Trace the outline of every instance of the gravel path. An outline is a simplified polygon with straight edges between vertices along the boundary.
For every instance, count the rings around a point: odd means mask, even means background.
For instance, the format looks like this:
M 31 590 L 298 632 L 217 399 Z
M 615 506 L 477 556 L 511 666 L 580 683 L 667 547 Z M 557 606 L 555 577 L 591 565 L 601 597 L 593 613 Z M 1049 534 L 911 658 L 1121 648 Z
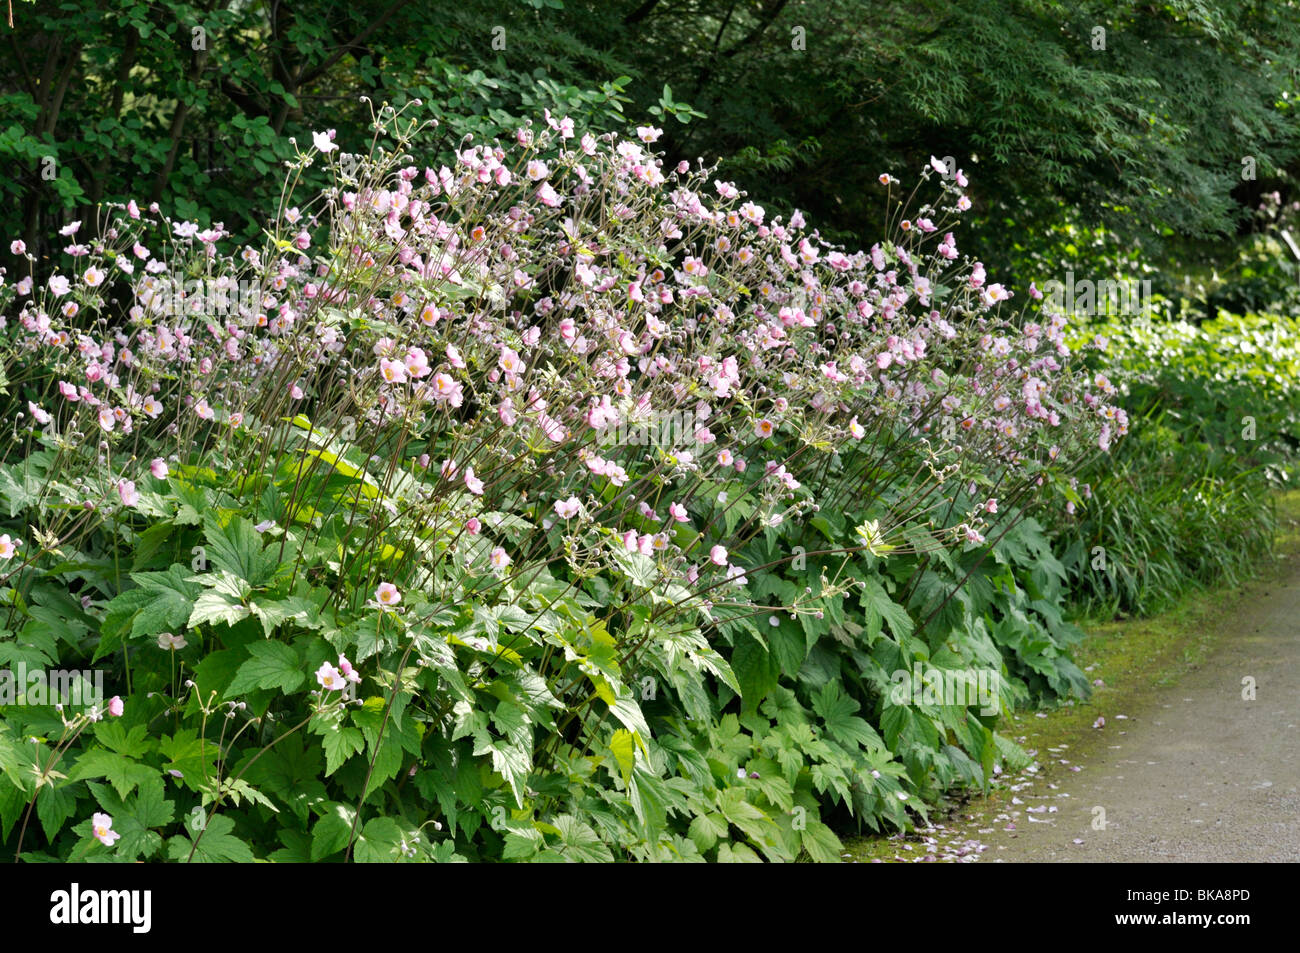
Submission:
M 1267 593 L 1241 605 L 1204 664 L 1168 688 L 1153 688 L 1143 704 L 1121 720 L 1107 712 L 1102 743 L 1092 745 L 1081 771 L 1055 778 L 1055 791 L 1040 779 L 1016 793 L 1020 804 L 979 839 L 990 846 L 983 861 L 1196 862 L 1249 861 L 1300 861 L 1300 565 L 1268 587 Z M 1256 699 L 1243 700 L 1243 677 L 1254 678 Z M 1097 807 L 1104 808 L 1105 829 L 1094 826 Z

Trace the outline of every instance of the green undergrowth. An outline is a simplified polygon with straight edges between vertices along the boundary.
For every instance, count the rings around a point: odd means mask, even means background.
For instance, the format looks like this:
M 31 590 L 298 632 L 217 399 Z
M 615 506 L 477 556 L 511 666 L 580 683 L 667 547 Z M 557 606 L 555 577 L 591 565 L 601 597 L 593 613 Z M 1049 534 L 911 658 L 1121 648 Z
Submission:
M 1166 611 L 1156 616 L 1118 621 L 1088 620 L 1081 624 L 1088 634 L 1075 651 L 1075 661 L 1094 679 L 1102 683 L 1088 700 L 1070 700 L 1039 712 L 1027 708 L 1013 714 L 1005 731 L 1023 749 L 1040 752 L 1065 747 L 1074 762 L 1084 761 L 1104 737 L 1092 728 L 1097 717 L 1110 710 L 1139 711 L 1153 686 L 1170 686 L 1201 665 L 1213 648 L 1234 631 L 1230 623 L 1240 605 L 1253 598 L 1266 597 L 1270 586 L 1292 571 L 1300 554 L 1300 489 L 1275 495 L 1277 518 L 1274 556 L 1256 565 L 1257 576 L 1244 583 L 1225 583 L 1188 593 Z M 936 823 L 974 827 L 1008 807 L 1012 793 L 1000 780 L 986 794 L 951 799 L 931 816 Z M 899 853 L 900 839 L 897 835 L 845 838 L 846 858 L 857 862 L 890 861 Z M 1041 759 L 1039 778 L 1060 783 L 1067 770 L 1052 759 Z M 903 840 L 916 841 L 915 835 L 904 835 Z
M 1129 415 L 1131 432 L 1110 456 L 1099 460 L 1078 477 L 1087 505 L 1056 523 L 1056 550 L 1068 570 L 1071 599 L 1090 615 L 1101 618 L 1152 615 L 1173 606 L 1183 594 L 1202 586 L 1249 579 L 1276 533 L 1269 495 L 1288 486 L 1300 435 L 1295 383 L 1300 361 L 1300 321 L 1281 315 L 1225 315 L 1200 325 L 1132 318 L 1091 325 L 1086 332 L 1109 339 L 1108 353 L 1120 368 L 1117 382 Z

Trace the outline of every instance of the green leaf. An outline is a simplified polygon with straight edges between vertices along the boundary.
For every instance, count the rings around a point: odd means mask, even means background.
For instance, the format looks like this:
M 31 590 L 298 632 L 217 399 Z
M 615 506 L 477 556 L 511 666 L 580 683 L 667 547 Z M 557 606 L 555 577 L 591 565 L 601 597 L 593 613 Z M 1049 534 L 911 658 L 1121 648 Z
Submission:
M 211 692 L 215 691 L 224 695 L 228 686 L 246 658 L 245 652 L 234 649 L 222 649 L 205 656 L 196 667 L 194 679 L 197 685 L 200 697 L 206 699 Z
M 635 763 L 635 755 L 636 743 L 632 733 L 624 729 L 614 731 L 609 744 L 610 750 L 614 755 L 625 783 L 628 781 Z
M 235 826 L 234 820 L 221 814 L 217 814 L 207 818 L 206 825 L 195 831 L 190 824 L 189 837 L 175 836 L 168 842 L 168 854 L 172 860 L 185 862 L 193 849 L 192 861 L 205 863 L 220 862 L 250 863 L 256 860 L 247 842 L 231 834 Z
M 256 689 L 277 689 L 286 693 L 297 689 L 306 679 L 298 652 L 291 646 L 277 641 L 253 642 L 248 647 L 251 657 L 241 665 L 224 693 L 228 699 Z
M 299 733 L 284 739 L 247 766 L 244 775 L 247 780 L 274 794 L 283 802 L 305 823 L 311 810 L 327 801 L 326 789 L 320 778 L 323 765 L 322 750 Z
M 218 746 L 210 741 L 204 742 L 193 728 L 184 728 L 171 735 L 165 736 L 159 741 L 158 750 L 164 759 L 163 771 L 180 771 L 187 788 L 196 789 L 203 779 L 214 775 L 217 756 L 220 752 Z
M 844 694 L 840 682 L 833 680 L 828 682 L 812 697 L 812 707 L 821 718 L 825 729 L 835 740 L 854 746 L 861 746 L 870 750 L 883 749 L 886 745 L 867 721 L 854 715 L 860 707 L 858 702 Z
M 636 740 L 643 748 L 647 739 L 651 737 L 651 732 L 639 705 L 634 696 L 630 694 L 624 694 L 616 699 L 609 707 L 611 713 L 628 729 L 633 732 Z
M 355 810 L 343 804 L 332 803 L 312 828 L 311 860 L 315 862 L 343 850 L 348 842 L 356 815 Z
M 302 831 L 286 828 L 282 828 L 276 832 L 280 840 L 286 846 L 271 853 L 268 859 L 276 863 L 310 863 L 312 859 L 310 854 L 312 840 L 310 835 Z
M 203 524 L 203 514 L 211 508 L 205 488 L 192 486 L 179 478 L 179 476 L 173 475 L 168 480 L 172 493 L 179 502 L 177 513 L 173 519 L 176 524 L 184 526 L 199 526 Z
M 96 747 L 84 752 L 75 763 L 69 775 L 69 781 L 103 777 L 109 780 L 120 797 L 124 798 L 138 785 L 158 777 L 158 770 L 136 762 L 120 754 Z
M 250 615 L 250 609 L 228 593 L 210 590 L 201 594 L 195 602 L 190 616 L 187 621 L 188 626 L 192 628 L 205 623 L 223 623 L 229 626 L 233 626 Z
M 263 549 L 261 535 L 257 533 L 250 522 L 241 516 L 234 516 L 224 527 L 211 515 L 204 518 L 204 535 L 207 542 L 208 556 L 214 565 L 244 580 L 254 589 L 264 585 L 273 579 L 279 567 L 279 561 L 273 549 Z
M 777 662 L 782 673 L 790 677 L 796 676 L 805 661 L 809 649 L 814 640 L 809 638 L 797 623 L 787 617 L 781 619 L 776 627 L 768 626 L 766 635 L 773 657 Z
M 360 863 L 372 863 L 393 862 L 401 859 L 401 846 L 405 838 L 396 822 L 391 817 L 376 817 L 367 822 L 358 836 L 353 848 L 353 858 Z
M 76 796 L 72 786 L 66 785 L 59 787 L 52 785 L 45 785 L 37 792 L 36 811 L 47 840 L 52 843 L 68 818 L 76 812 Z
M 147 727 L 142 724 L 133 725 L 128 731 L 119 719 L 100 721 L 95 728 L 95 737 L 110 750 L 127 757 L 140 759 L 154 749 L 156 743 L 148 735 Z
M 864 582 L 859 602 L 865 612 L 865 620 L 869 643 L 882 633 L 882 622 L 888 622 L 890 631 L 899 643 L 913 632 L 912 619 L 905 608 L 892 600 L 879 581 L 874 578 L 868 578 Z
M 26 472 L 22 463 L 7 467 L 0 467 L 0 497 L 6 501 L 6 512 L 9 517 L 13 517 L 26 508 L 38 502 L 45 481 L 32 472 Z
M 124 591 L 114 598 L 107 606 L 104 631 L 116 634 L 124 629 L 126 621 L 131 620 L 130 635 L 134 638 L 152 638 L 163 632 L 176 632 L 186 625 L 194 608 L 194 601 L 202 592 L 202 587 L 191 580 L 192 573 L 181 564 L 174 564 L 164 571 L 131 573 L 130 577 L 139 588 Z
M 174 802 L 164 798 L 164 786 L 161 777 L 155 776 L 141 783 L 136 796 L 125 802 L 106 786 L 92 782 L 88 785 L 102 809 L 113 817 L 113 830 L 122 835 L 115 847 L 116 855 L 121 859 L 150 858 L 161 849 L 163 841 L 162 835 L 156 830 L 170 823 L 174 815 Z
M 515 745 L 500 739 L 492 739 L 481 733 L 476 736 L 475 755 L 490 754 L 492 769 L 502 776 L 511 787 L 518 805 L 522 807 L 524 803 L 524 783 L 532 767 L 532 746 Z
M 153 602 L 153 594 L 137 586 L 114 596 L 104 609 L 104 619 L 99 628 L 99 641 L 95 648 L 95 654 L 90 656 L 92 663 L 121 648 L 123 634 L 130 632 L 140 611 Z
M 360 730 L 355 727 L 336 725 L 332 730 L 328 730 L 323 734 L 322 742 L 326 757 L 325 777 L 330 776 L 349 758 L 363 749 L 365 742 Z
M 541 834 L 533 828 L 525 832 L 518 832 L 512 831 L 506 834 L 502 856 L 503 860 L 528 860 L 534 858 L 544 843 Z
M 369 781 L 363 795 L 367 796 L 383 784 L 397 775 L 401 768 L 404 759 L 402 741 L 397 730 L 390 724 L 380 740 L 377 751 L 372 744 L 367 752 L 373 760 Z
M 801 845 L 815 863 L 841 863 L 844 846 L 831 829 L 821 821 L 809 818 L 804 829 L 801 833 Z
M 177 532 L 177 527 L 171 518 L 155 523 L 136 534 L 132 547 L 133 555 L 131 570 L 139 571 L 149 564 L 155 554 L 161 551 Z M 157 515 L 170 517 L 170 510 L 163 510 Z M 141 502 L 153 494 L 141 494 Z
M 657 835 L 665 827 L 667 820 L 667 804 L 669 800 L 669 789 L 664 781 L 643 768 L 638 767 L 633 771 L 628 790 L 628 797 L 639 820 L 649 835 Z M 646 839 L 655 840 L 655 836 L 651 836 Z
M 319 616 L 319 608 L 308 599 L 300 596 L 292 596 L 278 601 L 257 601 L 249 603 L 249 609 L 261 621 L 265 634 L 269 637 L 276 627 L 290 621 L 303 628 L 318 629 L 324 625 Z
M 731 657 L 730 664 L 741 690 L 741 695 L 746 711 L 753 711 L 767 694 L 779 683 L 780 668 L 764 646 L 752 634 L 741 632 L 736 637 L 736 644 Z
M 698 815 L 693 818 L 688 829 L 688 835 L 702 854 L 713 849 L 719 839 L 727 836 L 728 830 L 728 825 L 724 817 L 715 813 L 711 813 L 707 815 Z
M 553 824 L 560 834 L 560 842 L 554 850 L 564 859 L 577 862 L 612 862 L 614 858 L 592 827 L 578 818 L 568 814 L 555 817 Z
M 884 536 L 880 529 L 878 521 L 865 521 L 856 528 L 858 541 L 862 544 L 871 555 L 878 557 L 884 557 L 898 548 L 884 541 Z

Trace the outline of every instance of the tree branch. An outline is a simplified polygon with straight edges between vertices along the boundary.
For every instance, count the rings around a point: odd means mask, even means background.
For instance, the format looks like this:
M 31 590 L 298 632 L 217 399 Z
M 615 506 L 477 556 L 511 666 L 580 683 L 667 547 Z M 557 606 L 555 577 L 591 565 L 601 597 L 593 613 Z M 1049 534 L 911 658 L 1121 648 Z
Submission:
M 789 0 L 768 0 L 760 21 L 751 32 L 730 49 L 724 52 L 723 56 L 730 58 L 740 51 L 741 49 L 750 45 L 758 39 L 777 18 L 787 4 Z
M 384 25 L 411 0 L 396 0 L 364 30 L 336 50 L 319 65 L 299 77 L 295 87 L 301 88 L 321 76 L 351 50 L 359 46 Z
M 15 34 L 11 34 L 9 39 L 15 55 L 15 59 L 22 77 L 25 86 L 29 94 L 35 99 L 37 92 L 20 45 L 18 42 Z
M 128 24 L 126 28 L 126 41 L 118 64 L 108 116 L 117 122 L 120 118 L 126 83 L 135 60 L 139 42 L 139 35 L 136 29 Z M 89 205 L 92 209 L 102 199 L 106 185 L 106 176 L 111 156 L 111 150 L 105 148 L 92 170 L 92 180 Z M 82 217 L 90 220 L 93 216 L 87 215 Z
M 151 193 L 151 201 L 160 202 L 176 160 L 184 127 L 191 105 L 182 98 L 178 100 L 169 132 L 170 146 L 164 164 L 155 178 Z M 193 55 L 190 67 L 186 75 L 186 86 L 190 90 L 196 85 L 203 72 L 207 58 L 207 50 L 196 50 Z
M 623 18 L 623 24 L 626 26 L 631 26 L 644 20 L 658 4 L 660 0 L 646 0 L 641 5 L 632 11 Z
M 736 9 L 736 2 L 730 4 L 715 36 L 709 58 L 700 71 L 691 97 L 694 101 L 707 84 L 713 73 L 722 38 Z

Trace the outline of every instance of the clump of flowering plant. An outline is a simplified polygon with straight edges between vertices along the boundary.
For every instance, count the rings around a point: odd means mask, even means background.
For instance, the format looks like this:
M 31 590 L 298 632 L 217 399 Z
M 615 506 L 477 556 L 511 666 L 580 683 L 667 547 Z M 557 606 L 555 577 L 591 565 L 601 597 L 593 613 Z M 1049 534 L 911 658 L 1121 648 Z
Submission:
M 496 780 L 475 810 L 508 805 L 519 852 L 579 823 L 626 830 L 642 856 L 682 850 L 682 833 L 646 801 L 672 799 L 678 814 L 707 818 L 720 789 L 688 799 L 667 782 L 695 770 L 665 748 L 644 711 L 649 679 L 688 715 L 715 719 L 734 695 L 752 707 L 767 693 L 732 633 L 749 616 L 822 619 L 824 599 L 864 580 L 792 589 L 773 606 L 766 581 L 800 554 L 777 551 L 787 530 L 862 508 L 858 538 L 825 551 L 841 559 L 960 554 L 987 544 L 1003 518 L 1039 497 L 1128 426 L 1106 380 L 1073 368 L 1060 314 L 1023 319 L 980 263 L 961 257 L 951 228 L 968 205 L 960 172 L 914 213 L 887 194 L 894 237 L 856 253 L 828 244 L 797 213 L 782 221 L 706 167 L 666 166 L 643 140 L 579 135 L 564 118 L 522 127 L 512 143 L 464 144 L 451 163 L 425 167 L 404 153 L 415 123 L 385 108 L 375 124 L 396 146 L 359 156 L 321 135 L 290 164 L 289 185 L 308 164 L 327 162 L 336 185 L 315 197 L 286 193 L 259 246 L 229 247 L 225 229 L 171 220 L 157 208 L 112 208 L 51 276 L 28 275 L 7 294 L 15 314 L 1 353 L 26 454 L 10 511 L 31 513 L 27 564 L 0 563 L 1 584 L 66 551 L 110 548 L 119 565 L 111 580 L 81 580 L 104 655 L 120 654 L 125 680 L 143 656 L 158 665 L 156 710 L 207 716 L 249 691 L 255 702 L 239 735 L 279 744 L 269 725 L 300 714 L 351 812 L 346 838 L 313 830 L 313 850 L 351 850 L 393 832 L 362 814 L 403 802 L 404 778 L 482 760 Z M 205 807 L 245 795 L 225 755 L 210 771 L 183 773 L 181 782 Z M 632 792 L 631 812 L 575 821 L 573 805 L 617 788 Z M 427 778 L 420 789 L 444 821 L 466 792 Z M 749 839 L 774 858 L 800 845 L 765 828 Z M 186 683 L 169 664 L 178 655 L 199 677 Z M 136 553 L 129 586 L 120 567 L 123 546 Z M 187 640 L 223 663 L 184 656 Z M 174 650 L 138 656 L 140 640 Z M 173 847 L 194 854 L 204 834 Z

